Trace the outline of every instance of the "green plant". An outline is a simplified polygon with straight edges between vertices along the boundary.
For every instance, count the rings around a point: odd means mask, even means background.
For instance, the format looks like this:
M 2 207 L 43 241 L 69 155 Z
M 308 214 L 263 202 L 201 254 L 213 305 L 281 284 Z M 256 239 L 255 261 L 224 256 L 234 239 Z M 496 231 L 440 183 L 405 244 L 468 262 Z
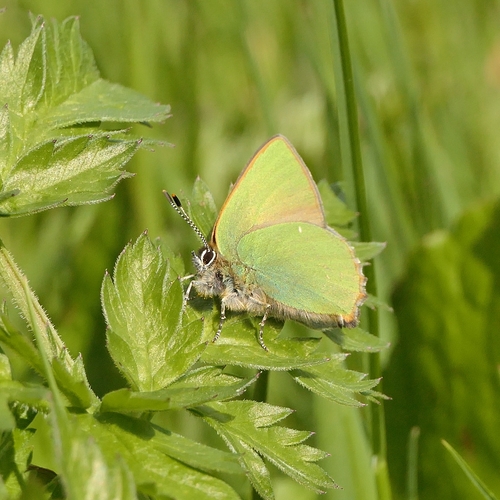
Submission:
M 182 284 L 177 277 L 185 275 L 183 261 L 167 248 L 163 250 L 144 233 L 120 253 L 112 277 L 106 274 L 102 287 L 102 304 L 107 324 L 107 345 L 112 358 L 129 385 L 98 398 L 90 386 L 82 357 L 72 358 L 10 252 L 0 243 L 0 274 L 29 330 L 17 329 L 5 305 L 0 318 L 0 342 L 8 354 L 0 353 L 1 496 L 32 495 L 75 498 L 135 498 L 139 496 L 187 498 L 237 498 L 237 492 L 223 478 L 227 475 L 246 475 L 255 491 L 263 498 L 274 498 L 271 477 L 264 458 L 302 485 L 319 492 L 336 485 L 327 473 L 315 463 L 327 454 L 303 443 L 312 433 L 276 425 L 293 411 L 262 401 L 264 371 L 286 371 L 295 382 L 327 400 L 356 407 L 381 396 L 372 389 L 378 382 L 345 367 L 346 354 L 334 351 L 327 338 L 278 338 L 282 325 L 270 321 L 266 326 L 267 353 L 255 340 L 256 321 L 241 314 L 227 320 L 220 341 L 211 343 L 218 319 L 217 307 L 204 300 L 184 308 Z M 39 211 L 109 200 L 116 182 L 128 176 L 122 167 L 141 147 L 159 142 L 130 138 L 128 131 L 114 124 L 162 121 L 169 117 L 169 107 L 154 104 L 137 93 L 99 78 L 91 51 L 80 37 L 77 19 L 71 18 L 60 24 L 33 19 L 32 31 L 15 56 L 9 44 L 0 57 L 0 96 L 5 104 L 0 115 L 0 170 L 2 181 L 0 211 L 3 216 L 27 216 Z M 213 428 L 230 450 L 226 452 L 177 433 L 153 419 L 159 412 L 188 413 Z M 216 216 L 214 201 L 201 180 L 196 182 L 191 200 L 191 215 L 207 233 Z M 330 337 L 347 350 L 375 352 L 386 344 L 359 329 L 331 333 Z M 320 184 L 330 223 L 344 225 L 345 232 L 356 217 L 334 195 L 327 183 Z M 13 355 L 22 359 L 48 383 L 25 384 L 12 378 L 9 360 Z M 373 258 L 384 246 L 373 243 L 357 243 L 357 253 L 363 261 Z

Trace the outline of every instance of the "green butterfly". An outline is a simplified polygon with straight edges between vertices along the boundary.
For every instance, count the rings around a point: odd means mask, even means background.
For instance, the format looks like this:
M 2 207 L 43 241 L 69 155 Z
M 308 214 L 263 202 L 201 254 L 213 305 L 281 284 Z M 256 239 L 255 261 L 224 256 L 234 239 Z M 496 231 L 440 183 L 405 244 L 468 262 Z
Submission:
M 244 312 L 261 317 L 259 339 L 261 346 L 267 350 L 262 336 L 267 317 L 296 320 L 314 329 L 326 329 L 336 327 L 354 327 L 358 324 L 359 309 L 366 297 L 362 267 L 352 248 L 344 238 L 326 224 L 322 203 L 315 183 L 308 169 L 294 148 L 284 136 L 277 135 L 264 144 L 241 173 L 218 216 L 209 243 L 184 210 L 178 198 L 165 193 L 174 209 L 188 222 L 203 242 L 203 247 L 197 254 L 193 252 L 193 260 L 197 273 L 185 292 L 188 299 L 192 286 L 201 297 L 219 297 L 221 304 L 220 323 L 213 342 L 219 338 L 226 316 L 226 310 Z

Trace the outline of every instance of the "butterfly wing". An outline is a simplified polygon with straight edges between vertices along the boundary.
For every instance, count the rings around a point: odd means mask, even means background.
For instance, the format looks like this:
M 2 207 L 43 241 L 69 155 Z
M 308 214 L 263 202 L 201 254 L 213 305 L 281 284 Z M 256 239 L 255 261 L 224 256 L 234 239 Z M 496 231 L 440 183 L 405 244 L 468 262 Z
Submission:
M 365 298 L 364 285 L 365 281 L 360 265 L 347 241 L 330 228 L 326 228 L 308 223 L 292 222 L 269 226 L 250 232 L 241 238 L 237 247 L 238 259 L 243 265 L 252 282 L 260 286 L 267 295 L 287 306 L 304 312 L 342 316 L 347 322 L 356 318 L 358 305 Z
M 296 151 L 286 138 L 279 135 L 272 138 L 260 148 L 240 175 L 219 214 L 212 236 L 212 244 L 228 261 L 234 261 L 237 257 L 236 247 L 240 239 L 246 234 L 260 228 L 291 221 L 305 222 L 325 226 L 323 209 L 317 188 L 309 171 Z

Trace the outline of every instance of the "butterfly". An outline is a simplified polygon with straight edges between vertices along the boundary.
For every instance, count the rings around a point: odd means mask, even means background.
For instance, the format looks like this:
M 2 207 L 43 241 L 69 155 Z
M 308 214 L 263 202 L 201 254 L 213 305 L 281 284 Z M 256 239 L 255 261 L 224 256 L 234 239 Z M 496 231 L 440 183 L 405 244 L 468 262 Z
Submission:
M 244 312 L 261 318 L 258 341 L 262 347 L 268 350 L 263 338 L 264 325 L 268 317 L 284 320 L 292 319 L 314 329 L 327 329 L 337 327 L 355 327 L 358 323 L 359 309 L 366 298 L 364 277 L 361 264 L 347 240 L 327 225 L 320 195 L 310 172 L 295 149 L 283 135 L 277 135 L 268 140 L 256 153 L 241 173 L 222 207 L 216 221 L 209 242 L 184 210 L 177 196 L 164 192 L 174 209 L 185 219 L 202 241 L 203 246 L 198 253 L 192 252 L 196 274 L 187 289 L 185 297 L 189 298 L 192 288 L 202 297 L 219 297 L 221 306 L 219 326 L 214 338 L 214 342 L 220 337 L 227 311 Z

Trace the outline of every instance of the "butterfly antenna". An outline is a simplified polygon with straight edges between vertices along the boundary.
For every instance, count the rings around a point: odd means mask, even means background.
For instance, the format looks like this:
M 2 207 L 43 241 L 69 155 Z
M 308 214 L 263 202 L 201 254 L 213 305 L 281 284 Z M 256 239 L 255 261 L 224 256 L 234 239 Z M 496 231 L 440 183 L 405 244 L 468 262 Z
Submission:
M 200 239 L 205 247 L 205 248 L 209 248 L 209 245 L 205 237 L 201 231 L 194 222 L 189 216 L 186 212 L 182 206 L 181 202 L 178 197 L 174 194 L 170 195 L 166 190 L 162 191 L 169 201 L 171 205 L 176 211 L 188 224 L 193 230 Z

